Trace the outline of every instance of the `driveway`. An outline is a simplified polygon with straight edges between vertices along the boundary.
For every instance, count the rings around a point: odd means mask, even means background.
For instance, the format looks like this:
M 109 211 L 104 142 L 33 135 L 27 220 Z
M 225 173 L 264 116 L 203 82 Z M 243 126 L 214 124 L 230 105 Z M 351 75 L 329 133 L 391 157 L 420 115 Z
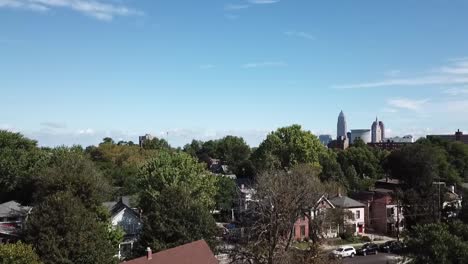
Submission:
M 397 255 L 382 253 L 380 253 L 376 255 L 360 256 L 356 256 L 353 258 L 347 258 L 343 260 L 343 264 L 387 264 L 387 261 L 396 259 Z M 396 261 L 393 263 L 397 263 Z M 390 262 L 388 263 L 392 263 L 394 262 Z

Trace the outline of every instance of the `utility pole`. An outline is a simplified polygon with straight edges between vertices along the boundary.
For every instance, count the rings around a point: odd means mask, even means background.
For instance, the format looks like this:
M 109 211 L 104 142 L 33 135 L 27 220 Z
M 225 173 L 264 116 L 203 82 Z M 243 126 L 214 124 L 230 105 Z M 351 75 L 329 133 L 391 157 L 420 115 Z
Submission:
M 398 191 L 396 196 L 397 208 L 397 219 L 396 226 L 397 230 L 396 231 L 397 240 L 399 243 L 400 239 L 400 213 L 399 198 L 399 194 Z

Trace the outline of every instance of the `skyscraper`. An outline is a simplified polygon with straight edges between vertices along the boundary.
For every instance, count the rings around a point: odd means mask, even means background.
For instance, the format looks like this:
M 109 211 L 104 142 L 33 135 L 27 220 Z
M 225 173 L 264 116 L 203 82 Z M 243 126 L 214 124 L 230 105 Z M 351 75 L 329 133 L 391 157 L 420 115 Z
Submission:
M 371 128 L 372 142 L 373 143 L 378 143 L 384 141 L 385 137 L 385 127 L 383 122 L 378 120 L 377 116 L 376 119 L 373 123 Z
M 341 111 L 338 118 L 337 127 L 337 139 L 341 138 L 339 137 L 346 138 L 347 136 L 347 127 L 346 118 L 343 112 L 344 111 Z

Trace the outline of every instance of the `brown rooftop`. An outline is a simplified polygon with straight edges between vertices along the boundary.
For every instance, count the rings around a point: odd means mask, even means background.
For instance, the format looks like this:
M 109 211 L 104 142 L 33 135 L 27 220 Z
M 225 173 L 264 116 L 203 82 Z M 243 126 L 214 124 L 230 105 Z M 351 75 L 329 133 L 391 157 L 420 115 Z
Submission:
M 220 264 L 207 244 L 203 239 L 198 241 L 194 242 L 152 254 L 150 259 L 146 256 L 135 259 L 128 261 L 123 262 L 120 264 Z

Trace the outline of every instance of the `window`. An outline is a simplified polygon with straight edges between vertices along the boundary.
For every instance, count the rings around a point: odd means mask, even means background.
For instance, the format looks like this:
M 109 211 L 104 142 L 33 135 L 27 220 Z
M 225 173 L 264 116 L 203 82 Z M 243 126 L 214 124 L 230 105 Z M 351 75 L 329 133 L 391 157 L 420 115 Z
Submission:
M 301 238 L 305 237 L 306 236 L 305 232 L 306 234 L 305 230 L 305 226 L 303 225 L 301 225 L 300 228 L 300 234 Z
M 387 217 L 391 217 L 394 216 L 394 209 L 392 206 L 391 208 L 387 208 Z
M 361 210 L 359 210 L 355 212 L 355 217 L 356 219 L 360 219 L 361 218 L 360 211 Z

